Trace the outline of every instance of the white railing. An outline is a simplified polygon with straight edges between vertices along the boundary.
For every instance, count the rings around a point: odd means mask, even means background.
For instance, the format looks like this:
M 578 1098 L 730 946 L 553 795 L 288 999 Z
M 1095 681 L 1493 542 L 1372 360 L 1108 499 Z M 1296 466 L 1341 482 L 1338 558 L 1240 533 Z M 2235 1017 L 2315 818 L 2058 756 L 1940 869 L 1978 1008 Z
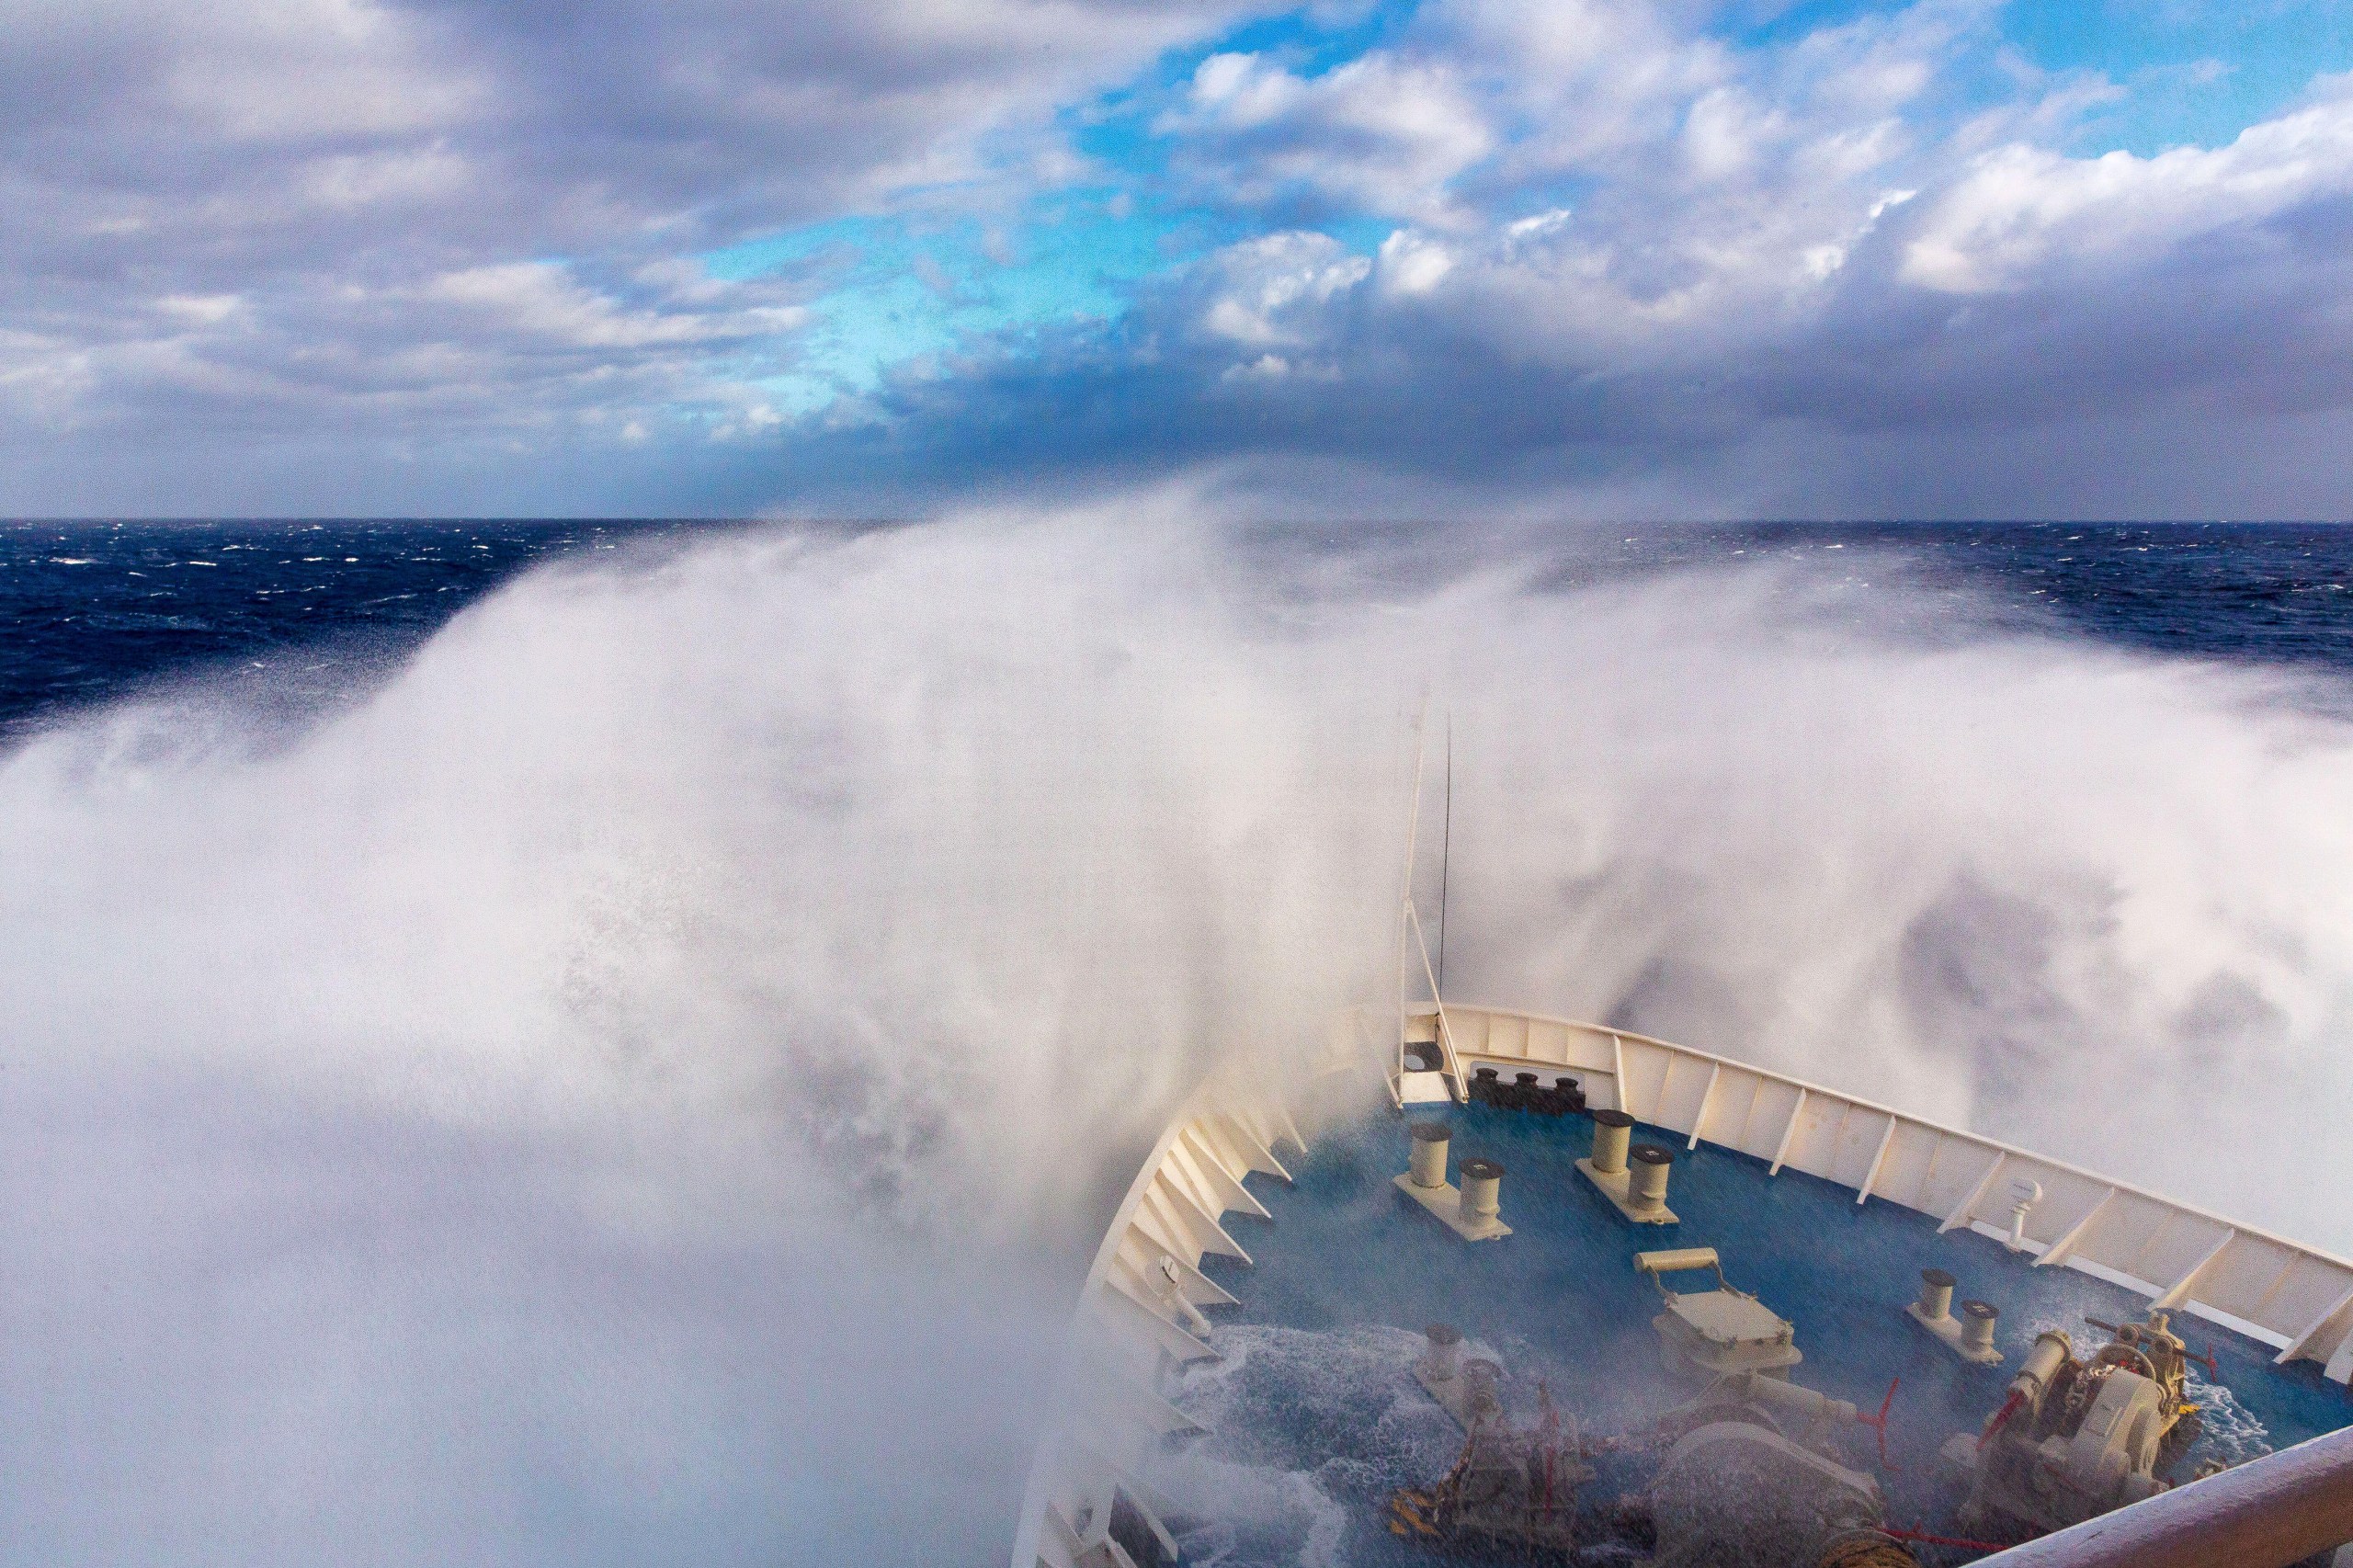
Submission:
M 2043 1195 L 2025 1214 L 2021 1240 L 2040 1266 L 2068 1266 L 2140 1291 L 2158 1306 L 2200 1313 L 2275 1346 L 2279 1360 L 2313 1359 L 2341 1383 L 2353 1367 L 2353 1263 L 2040 1155 L 1752 1065 L 1638 1034 L 1559 1018 L 1448 1003 L 1443 1016 L 1428 1004 L 1405 1018 L 1407 1039 L 1445 1041 L 1454 1074 L 1481 1064 L 1561 1069 L 1579 1076 L 1590 1104 L 1766 1161 L 1772 1174 L 1794 1168 L 1877 1199 L 2007 1239 L 2013 1217 L 2012 1182 L 2037 1182 Z M 1155 1537 L 1167 1561 L 1176 1552 L 1161 1517 L 1169 1510 L 1143 1473 L 1166 1438 L 1199 1427 L 1159 1392 L 1167 1368 L 1211 1357 L 1204 1309 L 1234 1301 L 1200 1269 L 1209 1254 L 1250 1261 L 1222 1222 L 1227 1213 L 1267 1214 L 1244 1183 L 1254 1173 L 1288 1182 L 1278 1149 L 1305 1150 L 1297 1126 L 1277 1096 L 1236 1074 L 1207 1082 L 1173 1118 L 1126 1196 L 1087 1274 L 1070 1335 L 1066 1409 L 1035 1460 L 1017 1534 L 1014 1568 L 1135 1568 L 1111 1529 L 1116 1516 Z M 1371 1013 L 1355 1009 L 1335 1020 L 1328 1073 L 1385 1054 Z
M 1168 1508 L 1142 1473 L 1165 1437 L 1199 1428 L 1160 1392 L 1164 1368 L 1212 1358 L 1203 1308 L 1235 1301 L 1199 1267 L 1211 1253 L 1250 1261 L 1221 1222 L 1232 1211 L 1268 1217 L 1244 1183 L 1254 1173 L 1289 1182 L 1277 1146 L 1305 1152 L 1299 1131 L 1279 1097 L 1235 1074 L 1211 1078 L 1180 1108 L 1145 1162 L 1106 1234 L 1085 1283 L 1072 1326 L 1063 1383 L 1065 1409 L 1034 1461 L 1012 1559 L 1016 1568 L 1134 1568 L 1133 1560 L 1110 1532 L 1116 1514 L 1156 1538 L 1166 1561 L 1175 1562 L 1176 1548 L 1161 1520 Z M 1361 1039 L 1352 1017 L 1335 1047 Z
M 2056 1160 L 1757 1067 L 1652 1038 L 1581 1022 L 1449 1003 L 1444 1029 L 1459 1061 L 1562 1068 L 1579 1076 L 1590 1105 L 1621 1109 L 1640 1120 L 1767 1161 L 1772 1174 L 1790 1167 L 1854 1189 L 1859 1203 L 1875 1198 L 1938 1217 L 1941 1231 L 1971 1226 L 2007 1239 L 2014 1221 L 2013 1183 L 2038 1183 L 2042 1194 L 2025 1214 L 2021 1240 L 2040 1266 L 2069 1266 L 2141 1292 L 2156 1306 L 2200 1314 L 2273 1346 L 2279 1362 L 2312 1359 L 2340 1383 L 2353 1374 L 2353 1263 Z M 1427 1009 L 1417 1017 L 1422 1034 L 1433 1032 L 1435 1019 Z

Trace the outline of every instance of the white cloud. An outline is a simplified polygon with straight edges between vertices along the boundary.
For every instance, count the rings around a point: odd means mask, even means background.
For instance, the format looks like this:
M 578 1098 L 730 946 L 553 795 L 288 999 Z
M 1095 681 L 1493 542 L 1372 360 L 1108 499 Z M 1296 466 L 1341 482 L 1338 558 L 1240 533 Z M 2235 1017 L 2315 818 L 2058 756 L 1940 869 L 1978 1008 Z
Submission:
M 471 0 L 422 8 L 307 0 L 268 11 L 97 0 L 0 37 L 0 450 L 40 454 L 56 428 L 364 445 L 427 472 L 438 449 L 642 433 L 646 462 L 743 462 L 724 482 L 765 506 L 793 464 L 756 459 L 845 431 L 986 468 L 1035 432 L 1040 463 L 1139 408 L 1154 416 L 1117 442 L 1126 462 L 1217 460 L 1298 438 L 1324 459 L 1397 461 L 1396 408 L 1487 408 L 1481 441 L 1540 451 L 1585 419 L 1722 450 L 1766 429 L 1972 428 L 2235 389 L 2268 407 L 2336 407 L 2350 361 L 2341 197 L 2353 191 L 2353 97 L 2340 82 L 2223 147 L 2092 158 L 2058 152 L 2126 92 L 2096 73 L 2040 74 L 2005 57 L 1987 0 L 1923 0 L 1748 48 L 1686 8 L 1632 0 L 1430 0 L 1385 22 L 1369 51 L 1217 46 L 1242 4 L 1107 0 L 626 0 L 529 14 Z M 1199 211 L 1202 227 L 1160 236 L 1172 257 L 1215 233 L 1228 242 L 1144 283 L 1126 313 L 1017 303 L 1004 341 L 964 341 L 818 413 L 784 398 L 817 277 L 743 285 L 693 260 L 715 244 L 813 218 L 881 214 L 961 233 L 998 267 L 1029 266 L 1053 251 L 1019 216 L 1035 200 L 1096 202 L 1114 223 Z M 1129 166 L 1070 129 L 1129 113 L 1160 145 Z M 1209 51 L 1174 83 L 1155 74 L 1172 43 Z M 1351 0 L 1302 24 L 1357 27 L 1370 16 Z M 917 281 L 988 289 L 918 258 Z M 1253 425 L 1222 424 L 1246 390 Z
M 1505 225 L 1505 235 L 1513 242 L 1533 241 L 1556 233 L 1570 221 L 1574 213 L 1568 209 L 1555 209 L 1510 222 Z
M 2214 150 L 2181 146 L 2145 159 L 2122 150 L 2093 158 L 2071 158 L 2031 146 L 2011 144 L 1988 154 L 1937 201 L 1904 255 L 1904 276 L 1914 282 L 1946 292 L 1972 293 L 2023 286 L 2049 270 L 2088 261 L 2117 259 L 2144 263 L 2166 248 L 2229 226 L 2259 222 L 2319 196 L 2353 192 L 2353 97 L 2321 104 L 2250 128 L 2230 144 Z
M 1380 281 L 1393 295 L 1424 295 L 1437 289 L 1454 267 L 1454 256 L 1445 245 L 1411 231 L 1401 230 L 1391 234 L 1381 246 L 1378 255 Z
M 520 348 L 610 356 L 602 380 L 630 416 L 648 355 L 686 401 L 732 401 L 737 344 L 795 324 L 790 301 L 697 304 L 643 281 L 609 290 L 583 278 L 629 275 L 796 221 L 891 202 L 912 182 L 959 181 L 1017 202 L 1025 182 L 1081 173 L 1053 110 L 1140 69 L 1170 46 L 1215 34 L 1248 0 L 887 0 L 849 6 L 823 0 L 638 0 L 520 9 L 480 0 L 230 0 L 195 6 L 155 0 L 29 0 L 0 31 L 0 348 L 10 387 L 73 388 L 71 401 L 33 410 L 30 396 L 0 407 L 0 443 L 58 422 L 271 425 L 269 404 L 150 403 L 157 385 L 305 389 L 299 429 L 335 429 L 350 440 L 429 441 L 422 403 L 454 411 L 588 395 L 587 381 L 521 366 Z M 153 350 L 157 299 L 233 296 L 243 301 L 235 340 L 176 321 L 170 354 Z M 397 402 L 375 383 L 379 373 L 490 377 Z M 483 340 L 449 342 L 453 312 L 472 313 Z
M 1762 110 L 1742 89 L 1721 85 L 1703 94 L 1692 106 L 1687 117 L 1682 138 L 1686 161 L 1697 177 L 1706 182 L 1726 179 L 1748 171 L 1756 160 L 1759 140 L 1774 132 L 1779 117 Z
M 625 349 L 712 342 L 788 331 L 806 318 L 801 308 L 731 300 L 729 290 L 709 291 L 709 280 L 699 277 L 689 283 L 685 300 L 631 309 L 609 296 L 582 286 L 564 268 L 550 263 L 515 263 L 444 274 L 416 292 L 419 299 L 479 313 L 498 327 L 574 349 Z M 675 307 L 686 303 L 731 307 L 712 310 Z
M 1156 129 L 1179 140 L 1183 162 L 1199 182 L 1229 198 L 1256 204 L 1301 192 L 1357 210 L 1444 222 L 1457 210 L 1450 184 L 1492 152 L 1498 142 L 1483 107 L 1448 64 L 1377 51 L 1306 78 L 1259 54 L 1212 54 L 1197 69 L 1182 106 L 1163 116 Z
M 155 308 L 168 315 L 199 326 L 216 325 L 233 313 L 243 302 L 234 293 L 205 296 L 175 295 L 160 298 L 155 302 Z
M 1369 259 L 1349 255 L 1330 237 L 1312 233 L 1287 233 L 1246 242 L 1220 253 L 1210 264 L 1211 295 L 1199 318 L 1202 327 L 1211 337 L 1252 348 L 1296 346 L 1323 335 L 1322 310 L 1362 281 L 1372 269 Z
M 1194 73 L 1189 95 L 1190 104 L 1227 128 L 1248 128 L 1268 123 L 1292 109 L 1307 93 L 1305 82 L 1254 54 L 1225 52 L 1209 55 Z M 1179 131 L 1187 128 L 1185 120 L 1172 118 L 1163 120 L 1164 130 Z
M 1402 301 L 1515 359 L 1560 367 L 1627 369 L 1698 360 L 1811 329 L 1892 199 L 1958 166 L 1958 154 L 1919 142 L 1904 112 L 1932 81 L 1935 64 L 1980 17 L 1980 6 L 1932 4 L 1813 32 L 1788 47 L 1739 53 L 1654 6 L 1608 1 L 1438 0 L 1392 44 L 1316 75 L 1300 75 L 1267 55 L 1225 52 L 1208 58 L 1157 128 L 1205 188 L 1279 212 L 1305 191 L 1348 211 L 1409 218 L 1383 247 L 1375 276 L 1380 300 Z M 1280 341 L 1322 351 L 1371 326 L 1329 292 L 1313 318 L 1292 312 Z M 1566 180 L 1587 187 L 1574 220 L 1564 207 L 1525 218 L 1525 193 Z M 1252 313 L 1229 301 L 1219 322 L 1239 342 Z

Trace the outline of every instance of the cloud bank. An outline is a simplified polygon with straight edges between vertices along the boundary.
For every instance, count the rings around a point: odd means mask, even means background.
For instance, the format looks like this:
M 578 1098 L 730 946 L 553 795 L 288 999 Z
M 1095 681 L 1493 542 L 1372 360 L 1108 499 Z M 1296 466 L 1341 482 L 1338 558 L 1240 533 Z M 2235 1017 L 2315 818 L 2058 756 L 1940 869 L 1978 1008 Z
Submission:
M 12 510 L 929 510 L 980 493 L 1099 489 L 1184 471 L 1234 505 L 1300 512 L 2320 514 L 2346 513 L 2353 86 L 2324 40 L 2230 135 L 2165 142 L 2163 111 L 2259 61 L 2044 65 L 2022 40 L 2037 7 L 1943 0 L 1787 14 L 1621 0 L 1427 0 L 1399 6 L 995 0 L 986 6 L 597 6 L 553 11 L 350 0 L 188 14 L 122 1 L 37 13 L 0 41 L 0 506 Z M 905 287 L 862 294 L 847 280 L 885 255 Z

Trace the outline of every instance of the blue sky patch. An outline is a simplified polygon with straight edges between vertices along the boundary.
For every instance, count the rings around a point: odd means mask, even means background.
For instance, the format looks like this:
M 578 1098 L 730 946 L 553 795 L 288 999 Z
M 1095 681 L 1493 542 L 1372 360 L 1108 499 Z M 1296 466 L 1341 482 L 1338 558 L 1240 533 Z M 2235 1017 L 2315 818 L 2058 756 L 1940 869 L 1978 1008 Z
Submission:
M 1062 110 L 1058 125 L 1098 174 L 1086 185 L 1037 197 L 996 221 L 972 211 L 970 191 L 939 192 L 936 212 L 918 193 L 895 215 L 844 218 L 781 233 L 710 255 L 704 260 L 720 277 L 802 276 L 810 290 L 810 324 L 799 336 L 796 368 L 768 384 L 786 410 L 801 413 L 876 386 L 891 368 L 951 353 L 983 336 L 1120 316 L 1142 281 L 1165 275 L 1222 244 L 1275 229 L 1313 226 L 1357 255 L 1370 255 L 1397 227 L 1393 219 L 1328 209 L 1220 205 L 1215 190 L 1179 189 L 1170 165 L 1176 142 L 1158 123 L 1206 58 L 1223 52 L 1264 53 L 1299 75 L 1318 75 L 1405 37 L 1420 8 L 1409 3 L 1304 9 L 1251 20 L 1214 39 L 1167 52 L 1136 78 Z M 2266 0 L 2238 7 L 2097 0 L 2018 0 L 1984 13 L 1985 23 L 1947 60 L 1915 115 L 1945 127 L 2021 95 L 2103 80 L 2109 89 L 2087 96 L 2061 150 L 2085 156 L 2120 148 L 2145 155 L 2186 142 L 2220 146 L 2249 124 L 2291 107 L 2318 74 L 2353 65 L 2353 27 L 2344 7 L 2311 0 Z M 1905 9 L 1868 0 L 1749 0 L 1717 11 L 1708 30 L 1741 54 L 1782 51 L 1818 32 Z M 1497 218 L 1564 203 L 1534 199 L 1533 188 Z M 1591 184 L 1570 177 L 1580 198 Z
M 2086 115 L 2072 152 L 2092 153 L 2120 148 L 2145 156 L 2176 145 L 2220 146 L 2233 141 L 2245 127 L 2285 112 L 2308 92 L 2316 75 L 2353 70 L 2353 10 L 2327 0 L 2251 0 L 2242 5 L 2145 4 L 2114 0 L 2019 0 L 2003 12 L 2003 36 L 2025 59 L 2046 70 L 2101 73 L 2125 89 L 2124 97 Z
M 1001 225 L 969 214 L 937 222 L 916 216 L 849 219 L 797 229 L 713 253 L 704 258 L 714 275 L 733 278 L 804 272 L 814 290 L 795 369 L 767 383 L 787 413 L 822 407 L 840 395 L 872 390 L 890 367 L 953 352 L 973 337 L 1031 326 L 1115 319 L 1126 311 L 1133 284 L 1180 264 L 1231 236 L 1199 213 L 1141 211 L 1123 192 L 1096 187 L 1039 201 Z

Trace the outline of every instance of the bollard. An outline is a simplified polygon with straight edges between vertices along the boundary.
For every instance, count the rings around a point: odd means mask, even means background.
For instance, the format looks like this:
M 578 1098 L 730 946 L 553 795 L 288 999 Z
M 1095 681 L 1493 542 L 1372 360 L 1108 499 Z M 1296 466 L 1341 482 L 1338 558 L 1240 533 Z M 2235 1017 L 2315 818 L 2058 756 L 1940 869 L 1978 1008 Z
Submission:
M 1461 1165 L 1461 1188 L 1460 1217 L 1464 1226 L 1476 1227 L 1495 1221 L 1499 1212 L 1499 1186 L 1506 1170 L 1499 1163 L 1481 1156 L 1465 1159 Z
M 1631 1172 L 1629 1204 L 1638 1213 L 1653 1212 L 1665 1208 L 1670 1167 L 1674 1157 L 1667 1148 L 1644 1142 L 1630 1150 Z
M 1427 1189 L 1441 1187 L 1446 1184 L 1447 1169 L 1450 1133 L 1447 1123 L 1434 1120 L 1422 1120 L 1411 1124 L 1412 1148 L 1409 1174 L 1414 1186 Z
M 1921 1270 L 1922 1286 L 1918 1301 L 1918 1314 L 1924 1323 L 1935 1323 L 1944 1321 L 1949 1313 L 1952 1294 L 1957 1282 L 1954 1276 L 1941 1268 L 1931 1267 Z
M 1408 1170 L 1392 1177 L 1392 1186 L 1469 1242 L 1491 1241 L 1511 1234 L 1511 1228 L 1497 1219 L 1502 1166 L 1490 1159 L 1464 1159 L 1459 1163 L 1460 1190 L 1447 1179 L 1450 1131 L 1444 1121 L 1431 1120 L 1411 1123 L 1412 1153 Z
M 1616 1175 L 1627 1171 L 1627 1157 L 1633 1119 L 1622 1111 L 1605 1109 L 1592 1112 L 1595 1128 L 1591 1157 L 1593 1170 L 1599 1175 Z
M 1480 1358 L 1466 1364 L 1462 1369 L 1468 1390 L 1463 1415 L 1467 1416 L 1466 1426 L 1475 1425 L 1479 1421 L 1495 1419 L 1502 1415 L 1503 1409 L 1498 1392 L 1501 1371 L 1499 1363 Z
M 1426 1328 L 1427 1348 L 1421 1369 L 1430 1381 L 1448 1382 L 1456 1377 L 1462 1336 L 1460 1331 L 1447 1324 L 1432 1324 Z
M 1987 1351 L 1993 1348 L 1995 1324 L 1999 1315 L 1998 1309 L 1981 1300 L 1967 1300 L 1962 1302 L 1961 1310 L 1962 1323 L 1961 1344 L 1964 1351 L 1972 1353 Z

